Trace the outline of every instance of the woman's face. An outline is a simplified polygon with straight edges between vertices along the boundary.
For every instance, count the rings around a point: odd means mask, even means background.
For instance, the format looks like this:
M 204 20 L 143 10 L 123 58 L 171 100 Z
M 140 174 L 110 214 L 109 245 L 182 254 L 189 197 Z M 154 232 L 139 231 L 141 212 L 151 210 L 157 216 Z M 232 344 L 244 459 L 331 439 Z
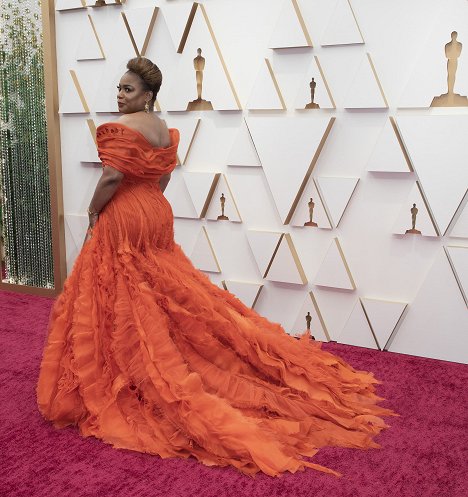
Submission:
M 135 73 L 128 71 L 122 77 L 117 88 L 118 90 L 117 99 L 119 111 L 126 114 L 144 110 L 146 102 L 150 100 L 152 96 L 152 91 L 145 91 L 140 77 Z

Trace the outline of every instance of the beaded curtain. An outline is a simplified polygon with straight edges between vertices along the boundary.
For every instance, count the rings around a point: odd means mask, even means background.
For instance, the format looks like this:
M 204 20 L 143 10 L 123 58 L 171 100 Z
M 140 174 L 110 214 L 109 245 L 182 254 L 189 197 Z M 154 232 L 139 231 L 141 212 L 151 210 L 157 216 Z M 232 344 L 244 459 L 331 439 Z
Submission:
M 0 68 L 0 143 L 1 153 L 0 184 L 1 230 L 4 243 L 6 276 L 7 282 L 51 289 L 54 285 L 50 202 L 45 103 L 41 5 L 37 0 L 0 0 L 1 11 Z

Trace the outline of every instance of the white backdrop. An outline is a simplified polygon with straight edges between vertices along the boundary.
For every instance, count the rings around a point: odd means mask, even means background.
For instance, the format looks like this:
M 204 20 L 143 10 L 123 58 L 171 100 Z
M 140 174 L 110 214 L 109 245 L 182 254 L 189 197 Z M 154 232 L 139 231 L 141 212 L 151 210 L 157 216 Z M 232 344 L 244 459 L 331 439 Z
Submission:
M 197 8 L 182 53 L 177 53 L 193 3 L 185 0 L 128 0 L 123 6 L 83 7 L 80 0 L 56 0 L 57 47 L 68 268 L 74 263 L 87 223 L 85 212 L 100 170 L 91 131 L 98 124 L 118 118 L 114 90 L 127 60 L 136 55 L 123 15 L 139 51 L 146 42 L 146 55 L 161 67 L 165 79 L 158 99 L 162 118 L 181 131 L 180 162 L 166 193 L 174 208 L 177 240 L 199 268 L 207 271 L 215 284 L 223 285 L 268 318 L 281 323 L 289 333 L 303 331 L 307 312 L 312 314 L 312 330 L 316 338 L 452 361 L 468 363 L 468 150 L 468 107 L 429 108 L 432 98 L 446 92 L 446 60 L 443 49 L 454 29 L 464 46 L 458 64 L 455 92 L 468 96 L 468 2 L 464 0 L 295 0 L 206 0 Z M 212 102 L 214 111 L 185 112 L 187 102 L 197 97 L 193 61 L 199 46 L 206 60 L 203 97 Z M 321 107 L 317 110 L 302 110 L 309 100 L 311 76 L 317 82 L 315 100 Z M 410 208 L 414 202 L 419 209 L 416 226 L 423 235 L 404 234 L 411 226 Z M 319 227 L 303 227 L 310 217 L 307 203 L 314 198 L 314 219 Z M 221 192 L 225 194 L 227 221 L 219 221 Z

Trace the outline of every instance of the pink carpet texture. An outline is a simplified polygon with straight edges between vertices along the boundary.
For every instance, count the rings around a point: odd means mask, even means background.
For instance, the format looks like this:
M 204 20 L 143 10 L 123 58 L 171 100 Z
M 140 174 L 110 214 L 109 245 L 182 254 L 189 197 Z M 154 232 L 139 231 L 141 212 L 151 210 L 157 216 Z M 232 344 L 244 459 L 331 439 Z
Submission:
M 51 303 L 50 299 L 0 292 L 0 497 L 297 497 L 468 497 L 468 367 L 463 365 L 336 344 L 325 344 L 324 348 L 343 357 L 357 369 L 370 370 L 383 382 L 377 392 L 387 400 L 382 404 L 399 412 L 400 417 L 386 419 L 392 426 L 376 438 L 383 448 L 364 451 L 349 449 L 327 448 L 320 451 L 312 460 L 341 472 L 344 477 L 338 478 L 311 470 L 274 478 L 261 474 L 253 478 L 242 475 L 232 468 L 208 468 L 194 460 L 167 459 L 125 450 L 117 450 L 93 438 L 82 438 L 74 428 L 56 430 L 41 417 L 36 407 L 35 389 Z

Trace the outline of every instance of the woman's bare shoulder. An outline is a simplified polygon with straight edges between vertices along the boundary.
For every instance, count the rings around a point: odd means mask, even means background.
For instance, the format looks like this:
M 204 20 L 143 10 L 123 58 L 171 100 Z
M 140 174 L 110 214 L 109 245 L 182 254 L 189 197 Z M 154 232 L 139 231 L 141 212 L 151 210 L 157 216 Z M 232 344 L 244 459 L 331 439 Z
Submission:
M 143 134 L 148 140 L 152 144 L 157 147 L 166 147 L 170 145 L 170 138 L 167 126 L 164 120 L 153 114 L 136 113 L 134 114 L 125 114 L 119 117 L 118 122 L 136 130 Z

